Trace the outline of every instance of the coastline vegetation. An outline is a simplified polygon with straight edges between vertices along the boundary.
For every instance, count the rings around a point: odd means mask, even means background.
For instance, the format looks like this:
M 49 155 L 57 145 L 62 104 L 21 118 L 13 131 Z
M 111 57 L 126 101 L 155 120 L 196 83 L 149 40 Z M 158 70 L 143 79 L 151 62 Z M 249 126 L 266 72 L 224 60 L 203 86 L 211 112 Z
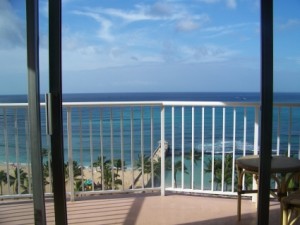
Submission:
M 122 178 L 119 172 L 123 169 L 126 170 L 125 161 L 122 162 L 121 159 L 114 159 L 113 164 L 111 160 L 106 158 L 106 156 L 98 156 L 96 162 L 95 160 L 91 169 L 95 170 L 96 178 L 94 182 L 84 174 L 84 168 L 77 161 L 73 161 L 73 182 L 74 191 L 89 191 L 93 190 L 97 191 L 102 190 L 118 190 L 122 185 Z M 160 185 L 161 163 L 161 158 L 159 157 L 151 161 L 151 155 L 138 155 L 138 158 L 135 162 L 134 170 L 138 171 L 139 173 L 135 178 L 134 187 L 138 187 L 136 185 L 139 180 L 139 185 L 146 187 L 156 187 Z M 28 174 L 24 169 L 15 167 L 9 176 L 9 185 L 7 173 L 3 170 L 0 170 L 0 192 L 3 196 L 3 188 L 6 184 L 12 187 L 14 194 L 22 194 L 29 193 L 29 179 Z M 214 182 L 216 190 L 220 189 L 220 185 L 222 184 L 222 179 L 224 179 L 224 190 L 227 191 L 231 188 L 233 158 L 232 154 L 225 154 L 224 169 L 224 178 L 222 178 L 222 158 L 218 157 L 214 159 Z M 182 169 L 183 164 L 181 160 L 176 160 L 174 166 L 174 172 L 173 176 L 174 182 L 173 186 L 177 188 L 178 184 L 178 180 L 181 176 L 181 171 L 188 175 L 191 170 L 191 163 L 189 170 L 185 164 Z M 49 167 L 49 162 L 47 158 L 48 153 L 44 152 L 43 174 L 45 187 L 51 183 Z M 212 173 L 212 159 L 207 159 L 205 165 L 205 173 Z M 171 157 L 165 157 L 165 169 L 170 172 L 172 170 Z M 70 182 L 69 171 L 69 163 L 65 163 L 65 179 L 66 184 Z M 246 176 L 245 183 L 245 188 L 250 190 L 252 183 L 252 176 Z M 201 160 L 201 155 L 199 151 L 194 151 L 194 164 L 197 165 L 197 162 Z M 184 156 L 186 160 L 192 160 L 192 150 Z M 140 179 L 142 175 L 142 169 L 144 174 L 144 179 Z M 235 170 L 235 183 L 237 180 L 237 175 Z M 133 188 L 131 184 L 128 189 Z M 191 176 L 189 176 L 190 181 L 191 183 Z M 151 178 L 153 175 L 153 181 Z

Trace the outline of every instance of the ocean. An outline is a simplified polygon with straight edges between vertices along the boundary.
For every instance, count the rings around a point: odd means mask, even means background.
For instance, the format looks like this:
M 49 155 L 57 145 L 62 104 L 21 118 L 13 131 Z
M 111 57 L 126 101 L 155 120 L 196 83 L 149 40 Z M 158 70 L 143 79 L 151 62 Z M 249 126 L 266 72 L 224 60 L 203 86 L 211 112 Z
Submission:
M 95 161 L 101 152 L 100 133 L 100 123 L 102 123 L 103 138 L 102 143 L 106 158 L 111 157 L 111 148 L 114 148 L 114 159 L 121 158 L 121 142 L 124 142 L 124 158 L 127 165 L 131 165 L 131 154 L 132 148 L 136 159 L 142 148 L 145 155 L 149 155 L 152 148 L 156 148 L 160 139 L 160 107 L 116 107 L 112 108 L 105 107 L 101 108 L 72 108 L 72 137 L 73 159 L 80 162 L 80 155 L 83 154 L 83 162 L 86 166 L 91 164 L 90 153 Z M 150 101 L 211 101 L 234 102 L 260 102 L 260 93 L 228 93 L 214 92 L 200 93 L 179 92 L 175 93 L 104 93 L 82 94 L 63 94 L 63 102 L 105 102 Z M 8 161 L 13 163 L 17 162 L 26 163 L 28 156 L 28 147 L 26 127 L 26 120 L 27 111 L 23 109 L 5 109 L 0 106 L 0 163 Z M 294 155 L 299 153 L 300 123 L 300 108 L 292 108 L 292 128 L 289 128 L 289 117 L 291 113 L 288 108 L 283 108 L 280 113 L 281 121 L 280 129 L 281 137 L 280 142 L 281 154 L 285 154 L 289 147 Z M 253 153 L 254 143 L 254 108 L 247 109 L 247 130 L 246 143 L 243 138 L 244 120 L 244 108 L 237 107 L 237 114 L 235 152 L 241 155 L 246 150 L 247 154 Z M 191 138 L 192 127 L 191 119 L 192 107 L 185 107 L 184 116 L 184 146 L 182 142 L 182 107 L 175 107 L 175 155 L 181 155 L 183 145 L 186 155 L 192 148 Z M 204 150 L 206 154 L 210 154 L 212 149 L 212 107 L 205 107 L 205 121 Z M 222 108 L 216 108 L 214 150 L 215 154 L 221 154 L 223 145 L 222 132 Z M 226 111 L 225 152 L 233 152 L 233 127 L 233 108 L 229 107 Z M 202 146 L 201 119 L 202 114 L 201 107 L 195 108 L 194 147 L 196 151 L 201 151 Z M 274 102 L 281 103 L 300 103 L 300 93 L 274 93 Z M 27 103 L 27 95 L 1 95 L 0 103 Z M 166 118 L 165 139 L 171 146 L 171 107 L 166 107 Z M 45 115 L 43 107 L 41 111 L 42 144 L 44 149 L 49 149 L 45 125 Z M 68 159 L 67 118 L 67 111 L 64 107 L 63 117 L 64 121 L 64 137 L 65 159 Z M 274 126 L 273 151 L 277 150 L 277 109 L 274 109 Z M 153 146 L 151 146 L 150 130 L 151 124 L 151 112 L 153 116 Z M 123 116 L 123 140 L 121 140 L 120 121 L 121 112 Z M 130 135 L 132 131 L 134 135 L 133 141 Z M 41 101 L 44 102 L 44 96 L 41 96 Z M 144 136 L 140 136 L 142 129 Z M 133 122 L 130 120 L 133 115 Z

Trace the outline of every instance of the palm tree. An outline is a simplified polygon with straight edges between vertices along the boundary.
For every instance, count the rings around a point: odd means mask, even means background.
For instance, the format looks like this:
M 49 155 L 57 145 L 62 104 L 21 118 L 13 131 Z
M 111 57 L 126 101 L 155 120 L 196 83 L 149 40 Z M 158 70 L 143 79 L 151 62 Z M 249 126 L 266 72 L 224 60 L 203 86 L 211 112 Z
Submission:
M 142 160 L 142 158 L 140 154 L 138 154 L 138 158 L 136 162 L 136 166 L 140 172 L 139 176 L 134 180 L 138 181 L 142 174 L 142 170 L 146 175 L 147 173 L 147 179 L 148 181 L 148 176 L 151 172 L 151 158 L 150 156 L 146 156 L 144 155 Z
M 97 161 L 93 163 L 93 166 L 100 166 L 101 170 L 103 165 L 103 171 L 101 171 L 100 182 L 104 189 L 108 190 L 112 189 L 112 183 L 114 183 L 114 188 L 117 188 L 119 184 L 120 185 L 122 184 L 122 180 L 117 177 L 121 177 L 120 176 L 118 173 L 118 166 L 116 166 L 117 168 L 117 173 L 114 172 L 114 168 L 113 168 L 111 160 L 106 160 L 106 158 L 107 157 L 103 156 L 103 163 L 102 161 L 102 157 L 98 156 Z M 121 160 L 117 159 L 116 160 L 117 164 L 122 163 L 121 162 Z M 114 181 L 113 179 L 114 176 Z M 102 176 L 103 174 L 103 178 Z
M 224 180 L 225 190 L 229 189 L 228 188 L 228 185 L 232 185 L 232 171 L 233 159 L 233 155 L 228 153 L 226 155 L 225 153 L 224 170 Z M 222 158 L 216 158 L 214 162 L 214 181 L 216 184 L 216 189 L 218 189 L 220 184 L 222 183 Z M 245 180 L 244 184 L 246 190 L 250 189 L 252 182 L 252 175 L 250 174 L 245 174 Z M 211 158 L 206 165 L 205 173 L 206 172 L 212 172 L 212 163 Z M 237 173 L 235 170 L 235 188 L 237 185 Z
M 157 185 L 160 185 L 161 169 L 161 157 L 158 157 L 157 160 L 153 160 L 153 171 L 152 171 L 154 179 L 154 187 L 157 183 Z M 151 163 L 150 156 L 144 156 L 144 173 L 147 173 L 147 175 L 151 173 Z M 166 157 L 165 160 L 165 170 L 171 170 L 171 162 L 170 158 Z M 141 169 L 141 160 L 139 155 L 139 160 L 137 160 L 137 167 Z M 145 186 L 148 186 L 151 180 L 152 179 L 150 179 L 147 185 Z
M 0 181 L 1 195 L 3 195 L 3 189 L 2 191 L 3 187 L 3 184 L 7 184 L 7 173 L 2 170 L 0 172 Z
M 214 161 L 214 181 L 216 184 L 216 189 L 218 189 L 220 184 L 221 184 L 222 180 L 222 158 L 215 158 Z M 206 167 L 205 172 L 207 172 L 211 173 L 212 171 L 212 159 L 210 159 L 209 159 L 207 164 L 206 162 Z M 225 159 L 227 158 L 226 156 Z M 225 171 L 224 174 L 225 176 Z M 211 180 L 210 182 L 212 182 Z
M 44 164 L 43 162 L 43 178 L 44 186 L 48 185 L 49 183 L 47 180 L 47 179 L 49 176 L 49 164 L 47 160 Z
M 79 177 L 77 176 L 81 176 L 81 170 L 80 166 L 79 166 L 77 161 L 73 161 L 73 174 L 74 178 Z M 69 162 L 65 163 L 65 176 L 67 180 L 69 177 L 69 172 L 68 174 L 69 168 L 69 163 L 67 163 Z
M 122 160 L 121 159 L 117 159 L 115 160 L 114 161 L 114 166 L 115 166 L 117 170 L 117 175 L 119 172 L 119 171 L 122 167 Z M 125 161 L 123 161 L 123 166 L 125 166 Z
M 14 172 L 13 176 L 10 176 L 10 186 L 13 186 L 14 192 L 17 194 L 21 193 L 22 194 L 28 193 L 28 177 L 26 172 L 21 168 L 18 170 L 17 166 L 14 170 Z M 22 193 L 20 189 L 19 191 L 18 171 L 19 172 L 20 180 L 20 188 L 24 189 Z
M 224 170 L 224 180 L 225 190 L 227 190 L 228 186 L 232 184 L 232 171 L 233 159 L 233 155 L 228 153 L 226 155 L 225 153 Z M 216 184 L 216 189 L 218 189 L 220 184 L 222 183 L 222 158 L 216 158 L 214 162 L 214 181 Z M 248 174 L 246 174 L 245 177 L 245 188 L 248 189 L 249 189 L 251 184 L 252 184 L 252 176 Z M 206 165 L 205 173 L 206 172 L 212 172 L 212 163 L 211 158 Z M 235 181 L 237 181 L 237 174 L 235 170 L 235 177 L 236 177 Z
M 81 168 L 78 163 L 77 161 L 73 161 L 73 170 L 74 186 L 75 191 L 77 186 L 77 182 L 81 181 Z M 65 177 L 66 181 L 64 182 L 68 182 L 69 180 L 69 163 L 67 163 L 69 162 L 65 163 Z
M 182 171 L 182 161 L 177 161 L 174 165 L 174 185 L 176 189 L 177 187 L 177 181 L 176 176 L 177 178 L 177 172 Z M 189 174 L 187 170 L 187 168 L 185 165 L 183 169 L 185 174 Z M 184 182 L 183 180 L 182 182 Z
M 200 152 L 195 150 L 194 151 L 194 164 L 197 165 L 197 160 L 198 162 L 201 158 L 202 157 Z M 186 157 L 187 160 L 192 160 L 192 149 Z M 192 189 L 192 180 L 190 175 L 190 186 Z M 192 163 L 190 163 L 190 171 L 192 171 Z
M 80 180 L 76 180 L 75 182 L 74 189 L 76 191 L 83 191 L 82 187 L 82 183 L 86 181 L 84 179 L 82 182 L 81 178 Z
M 52 162 L 51 160 L 51 156 L 48 154 L 52 151 L 48 151 L 48 149 L 44 148 L 42 148 L 43 165 L 43 179 L 44 187 L 46 190 L 46 185 L 50 184 L 51 180 L 52 182 L 52 177 L 50 177 L 51 167 Z M 49 179 L 49 180 L 47 179 L 48 177 Z

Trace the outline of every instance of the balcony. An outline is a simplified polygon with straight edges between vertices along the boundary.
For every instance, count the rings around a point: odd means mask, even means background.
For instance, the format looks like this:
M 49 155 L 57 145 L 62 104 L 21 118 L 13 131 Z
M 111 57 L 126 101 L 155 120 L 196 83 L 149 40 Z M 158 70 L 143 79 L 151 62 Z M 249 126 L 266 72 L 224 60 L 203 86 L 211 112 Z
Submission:
M 118 223 L 139 224 L 147 218 L 158 221 L 152 224 L 159 224 L 168 217 L 170 224 L 209 224 L 215 224 L 236 221 L 236 172 L 234 160 L 242 155 L 259 154 L 259 122 L 260 112 L 258 103 L 239 102 L 67 102 L 63 104 L 66 175 L 66 191 L 70 200 L 68 207 L 70 225 L 80 209 L 87 208 L 85 218 L 95 218 L 95 224 L 101 224 L 102 219 L 100 206 L 96 216 L 87 214 L 94 211 L 97 205 L 117 204 L 121 202 L 128 206 L 126 210 L 118 209 L 116 215 L 121 215 L 119 223 L 116 216 L 112 220 Z M 2 103 L 0 107 L 0 147 L 1 171 L 5 175 L 1 183 L 1 207 L 17 209 L 23 206 L 30 209 L 31 185 L 31 175 L 27 112 L 27 104 Z M 300 103 L 279 103 L 274 105 L 273 138 L 273 154 L 278 155 L 286 155 L 299 158 Z M 52 197 L 52 173 L 48 166 L 51 162 L 49 143 L 47 133 L 47 120 L 44 109 L 45 105 L 41 104 L 43 157 L 46 196 Z M 248 199 L 242 205 L 243 219 L 241 224 L 254 224 L 256 220 L 256 207 Z M 271 218 L 278 222 L 278 202 L 271 203 Z M 201 214 L 196 212 L 204 212 L 208 205 L 216 210 Z M 254 188 L 251 180 L 244 183 L 247 188 Z M 51 199 L 46 208 L 51 207 Z M 10 215 L 2 218 L 12 219 Z M 158 192 L 166 197 L 157 196 Z M 184 200 L 186 208 L 181 204 Z M 18 202 L 13 199 L 23 199 Z M 49 221 L 53 221 L 50 214 Z M 228 198 L 215 198 L 220 196 Z
M 196 225 L 207 225 L 211 224 L 216 225 L 220 224 L 225 225 L 239 224 L 242 225 L 249 225 L 256 224 L 257 214 L 255 204 L 249 200 L 243 200 L 242 220 L 237 223 L 236 210 L 236 199 L 230 198 L 223 198 L 185 195 L 169 193 L 163 197 L 156 194 L 130 194 L 98 196 L 81 198 L 74 202 L 67 202 L 68 216 L 68 224 L 122 224 L 126 225 L 139 224 L 156 224 L 171 225 L 175 224 Z M 33 203 L 29 200 L 6 200 L 0 202 L 0 223 L 12 225 L 13 224 L 33 224 Z M 279 203 L 271 201 L 270 206 L 270 224 L 275 225 L 280 225 Z M 47 220 L 47 224 L 54 224 L 53 202 L 47 201 L 46 206 Z

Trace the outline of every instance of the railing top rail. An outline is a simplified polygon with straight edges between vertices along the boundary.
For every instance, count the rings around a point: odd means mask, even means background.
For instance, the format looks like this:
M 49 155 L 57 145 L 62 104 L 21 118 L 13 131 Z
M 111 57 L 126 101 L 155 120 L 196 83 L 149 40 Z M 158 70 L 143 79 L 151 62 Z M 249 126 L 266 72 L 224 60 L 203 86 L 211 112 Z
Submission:
M 203 106 L 220 107 L 258 107 L 260 103 L 256 102 L 229 102 L 211 101 L 166 101 L 168 102 L 163 102 L 163 105 L 166 106 Z
M 0 108 L 24 108 L 28 107 L 28 103 L 0 103 Z
M 201 106 L 206 107 L 204 106 L 217 107 L 259 107 L 261 103 L 257 102 L 231 102 L 209 101 L 131 101 L 125 102 L 63 102 L 63 107 L 96 107 L 103 106 L 107 107 L 136 106 Z M 0 108 L 23 108 L 28 107 L 28 103 L 0 103 Z M 291 103 L 287 102 L 285 103 L 274 103 L 273 106 L 276 107 L 300 107 L 300 103 Z M 45 106 L 45 103 L 41 103 L 41 106 Z
M 94 107 L 103 106 L 110 107 L 129 106 L 162 106 L 162 102 L 160 101 L 132 101 L 128 102 L 124 101 L 125 102 L 63 102 L 63 106 L 68 107 Z

